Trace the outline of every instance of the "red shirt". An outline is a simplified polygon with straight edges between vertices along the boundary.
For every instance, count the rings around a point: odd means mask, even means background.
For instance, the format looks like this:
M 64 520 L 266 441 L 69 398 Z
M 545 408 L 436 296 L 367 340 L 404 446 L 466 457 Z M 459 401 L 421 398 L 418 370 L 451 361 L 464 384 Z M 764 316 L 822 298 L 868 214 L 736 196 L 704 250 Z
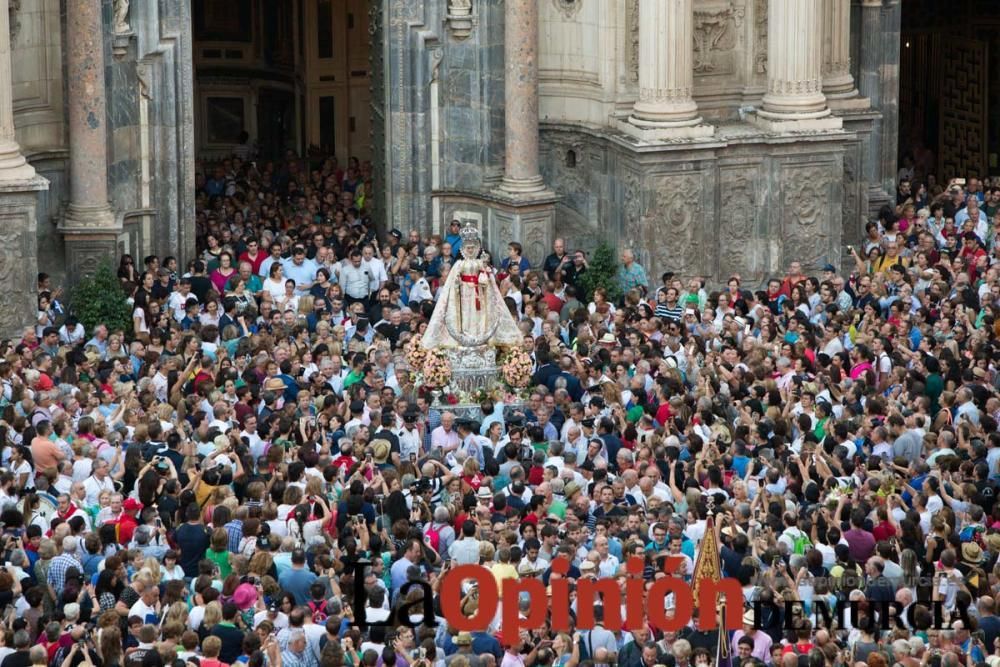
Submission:
M 532 466 L 529 470 L 528 477 L 528 481 L 532 486 L 536 486 L 544 482 L 544 468 L 541 466 Z
M 658 407 L 655 415 L 655 419 L 658 424 L 665 427 L 667 423 L 672 417 L 669 402 L 665 402 Z
M 886 540 L 896 535 L 896 528 L 887 520 L 876 525 L 872 530 L 872 534 L 876 541 L 879 542 Z
M 246 251 L 239 256 L 239 261 L 245 261 L 251 263 L 252 267 L 252 271 L 254 275 L 259 274 L 259 270 L 262 263 L 269 255 L 265 253 L 258 251 L 256 257 L 251 258 Z
M 542 298 L 546 303 L 550 312 L 560 313 L 565 302 L 553 293 L 543 294 Z
M 782 655 L 794 652 L 800 655 L 806 655 L 814 646 L 811 642 L 799 643 L 797 642 L 794 646 L 790 645 L 783 647 Z M 203 660 L 201 664 L 205 664 Z
M 126 512 L 121 515 L 118 521 L 118 540 L 119 544 L 129 544 L 138 525 L 135 517 Z

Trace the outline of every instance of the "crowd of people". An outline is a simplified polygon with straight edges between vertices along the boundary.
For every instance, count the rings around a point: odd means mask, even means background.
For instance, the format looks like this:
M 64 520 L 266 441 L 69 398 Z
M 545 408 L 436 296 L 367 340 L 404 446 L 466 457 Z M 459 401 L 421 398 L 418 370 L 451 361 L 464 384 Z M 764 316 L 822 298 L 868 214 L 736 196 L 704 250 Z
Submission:
M 118 275 L 134 310 L 131 330 L 85 329 L 42 275 L 38 324 L 3 346 L 0 368 L 0 542 L 0 666 L 268 665 L 272 667 L 652 667 L 901 665 L 1000 665 L 1000 543 L 997 313 L 1000 285 L 994 230 L 1000 222 L 1000 189 L 985 193 L 975 179 L 932 190 L 906 180 L 858 245 L 852 272 L 830 265 L 809 276 L 797 262 L 762 286 L 662 274 L 657 285 L 627 249 L 617 276 L 588 293 L 588 254 L 559 238 L 541 265 L 532 265 L 514 240 L 493 261 L 499 286 L 536 367 L 522 404 L 486 398 L 474 419 L 439 405 L 407 363 L 406 344 L 427 326 L 437 293 L 461 247 L 458 221 L 430 238 L 371 220 L 364 201 L 373 190 L 370 164 L 304 163 L 291 156 L 282 162 L 199 164 L 197 203 L 198 257 L 180 267 L 174 257 L 121 258 Z M 664 576 L 690 580 L 709 526 L 718 540 L 722 573 L 743 586 L 744 627 L 729 632 L 698 627 L 704 608 L 681 630 L 604 622 L 621 611 L 600 597 L 577 597 L 579 581 L 597 578 L 626 583 L 628 559 L 643 558 L 646 584 Z M 572 616 L 591 608 L 598 625 L 567 632 L 503 628 L 501 615 L 477 632 L 458 632 L 443 618 L 445 605 L 471 616 L 479 607 L 478 588 L 465 585 L 458 600 L 438 595 L 444 571 L 479 563 L 499 582 L 520 578 L 569 579 Z M 828 624 L 816 611 L 852 602 L 857 613 Z M 899 602 L 901 621 L 887 619 L 883 602 Z M 524 614 L 543 602 L 523 594 L 517 601 Z M 368 626 L 357 624 L 359 598 Z

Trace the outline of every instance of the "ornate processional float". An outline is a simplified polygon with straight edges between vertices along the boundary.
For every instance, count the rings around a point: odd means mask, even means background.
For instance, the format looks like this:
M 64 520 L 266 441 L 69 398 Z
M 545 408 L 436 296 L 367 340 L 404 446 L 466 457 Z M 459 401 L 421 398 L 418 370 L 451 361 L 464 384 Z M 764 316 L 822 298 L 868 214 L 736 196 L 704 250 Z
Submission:
M 482 255 L 482 240 L 475 224 L 467 223 L 461 231 L 461 258 L 453 265 L 441 290 L 425 334 L 412 339 L 406 350 L 409 365 L 418 375 L 418 384 L 433 394 L 436 403 L 465 418 L 481 418 L 480 406 L 484 401 L 501 402 L 508 408 L 521 404 L 532 373 L 532 359 L 524 348 L 523 337 L 501 294 L 493 268 Z

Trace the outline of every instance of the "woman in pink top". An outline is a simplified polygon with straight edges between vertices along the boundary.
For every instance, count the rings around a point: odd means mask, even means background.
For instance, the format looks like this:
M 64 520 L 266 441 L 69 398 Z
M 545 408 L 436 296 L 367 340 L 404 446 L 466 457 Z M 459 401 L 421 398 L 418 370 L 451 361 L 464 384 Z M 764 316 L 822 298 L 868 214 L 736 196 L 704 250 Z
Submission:
M 217 292 L 220 294 L 225 294 L 225 286 L 228 280 L 236 273 L 236 269 L 233 265 L 233 258 L 230 252 L 224 251 L 220 256 L 220 267 L 211 273 L 210 279 Z

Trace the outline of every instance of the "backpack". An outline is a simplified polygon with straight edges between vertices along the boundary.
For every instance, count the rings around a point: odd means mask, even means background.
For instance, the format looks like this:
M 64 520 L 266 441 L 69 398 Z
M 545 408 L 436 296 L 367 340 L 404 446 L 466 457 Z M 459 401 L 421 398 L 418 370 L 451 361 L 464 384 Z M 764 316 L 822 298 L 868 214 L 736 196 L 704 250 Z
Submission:
M 425 536 L 427 537 L 429 545 L 435 552 L 440 552 L 441 537 L 440 533 L 440 529 L 436 528 L 433 523 L 430 523 L 425 532 Z
M 314 624 L 321 625 L 325 624 L 328 616 L 326 612 L 326 601 L 318 601 L 310 600 L 307 605 L 312 612 L 312 620 Z
M 797 535 L 787 531 L 784 533 L 792 539 L 793 543 L 792 553 L 798 555 L 804 555 L 812 546 L 811 542 L 806 534 L 800 530 Z

